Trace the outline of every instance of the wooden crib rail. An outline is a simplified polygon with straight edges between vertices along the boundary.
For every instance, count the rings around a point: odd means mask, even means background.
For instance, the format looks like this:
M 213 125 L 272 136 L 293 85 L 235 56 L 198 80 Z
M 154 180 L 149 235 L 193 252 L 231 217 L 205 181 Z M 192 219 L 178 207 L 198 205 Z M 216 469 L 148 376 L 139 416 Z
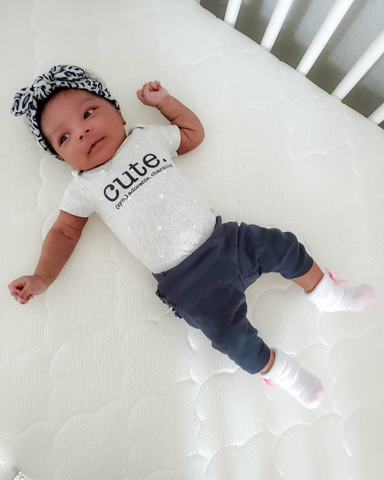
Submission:
M 261 42 L 261 46 L 270 52 L 282 27 L 283 24 L 293 3 L 293 0 L 278 0 L 269 22 L 266 30 Z
M 355 0 L 336 0 L 327 16 L 317 32 L 302 59 L 297 67 L 298 72 L 306 76 L 318 58 L 353 3 Z M 346 96 L 372 67 L 384 53 L 384 29 L 367 49 L 331 94 L 342 101 Z M 270 52 L 272 48 L 288 14 L 294 0 L 278 0 L 270 19 L 260 45 Z M 224 21 L 233 27 L 235 26 L 240 10 L 242 4 L 242 0 L 228 0 Z M 384 121 L 384 102 L 380 107 L 375 110 L 368 118 L 377 125 Z
M 347 12 L 354 1 L 355 0 L 337 0 L 329 12 L 326 18 L 303 57 L 297 68 L 298 71 L 306 76 L 316 61 Z
M 380 107 L 371 114 L 368 118 L 372 121 L 377 124 L 379 124 L 384 121 L 384 102 Z
M 384 29 L 367 49 L 364 53 L 336 88 L 332 94 L 334 96 L 342 100 L 352 89 L 384 53 Z M 381 110 L 379 109 L 368 118 L 374 118 L 374 121 L 378 115 L 380 122 L 384 120 L 383 113 L 380 121 L 380 114 L 375 113 Z

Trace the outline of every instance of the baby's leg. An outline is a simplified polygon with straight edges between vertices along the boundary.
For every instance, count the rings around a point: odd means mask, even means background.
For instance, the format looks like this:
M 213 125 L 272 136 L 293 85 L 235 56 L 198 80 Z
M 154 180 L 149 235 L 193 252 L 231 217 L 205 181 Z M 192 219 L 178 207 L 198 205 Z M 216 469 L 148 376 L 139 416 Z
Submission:
M 359 287 L 347 289 L 336 284 L 329 275 L 324 273 L 308 254 L 305 248 L 298 240 L 295 235 L 289 232 L 283 232 L 278 229 L 268 229 L 254 225 L 241 224 L 239 234 L 239 265 L 243 276 L 245 287 L 250 283 L 248 279 L 257 278 L 258 274 L 273 272 L 281 274 L 284 278 L 292 280 L 303 288 L 308 298 L 316 304 L 316 297 L 327 297 L 327 302 L 321 301 L 321 307 L 327 308 L 350 309 L 358 309 L 367 304 L 363 299 L 369 297 L 370 287 Z M 270 380 L 286 390 L 308 408 L 316 408 L 320 403 L 324 394 L 324 390 L 320 380 L 299 365 L 297 361 L 276 349 L 272 349 L 269 361 L 259 373 L 264 380 Z
M 272 381 L 284 389 L 304 406 L 311 409 L 316 408 L 320 403 L 324 394 L 324 389 L 319 379 L 300 366 L 295 359 L 276 349 L 270 349 L 258 335 L 258 331 L 252 326 L 246 317 L 247 307 L 243 293 L 239 291 L 235 293 L 234 289 L 223 292 L 230 301 L 217 302 L 220 298 L 220 289 L 218 288 L 215 295 L 216 305 L 210 299 L 205 306 L 204 301 L 199 303 L 199 312 L 190 317 L 190 313 L 179 310 L 183 317 L 190 325 L 192 319 L 195 324 L 211 341 L 214 348 L 227 355 L 243 369 L 251 373 L 260 373 L 263 379 Z M 221 303 L 226 306 L 222 311 L 220 307 Z
M 312 292 L 322 279 L 324 274 L 317 264 L 314 261 L 311 269 L 307 273 L 300 277 L 291 279 L 294 282 L 300 286 L 304 289 L 306 293 Z
M 255 226 L 248 226 L 246 234 L 254 243 L 257 247 L 255 255 L 260 267 L 260 273 L 277 272 L 285 278 L 293 281 L 305 290 L 307 299 L 316 305 L 320 311 L 328 312 L 345 311 L 359 311 L 367 309 L 374 301 L 374 294 L 372 286 L 364 284 L 355 287 L 344 286 L 339 283 L 329 271 L 323 272 L 308 254 L 305 248 L 292 232 L 283 232 L 278 229 L 267 229 Z
M 314 263 L 308 273 L 298 278 L 293 278 L 292 281 L 299 285 L 305 290 L 307 298 L 318 307 L 320 311 L 328 312 L 345 311 L 361 311 L 366 309 L 374 303 L 374 293 L 373 288 L 369 285 L 364 284 L 354 287 L 342 286 L 329 271 L 324 274 L 316 263 Z

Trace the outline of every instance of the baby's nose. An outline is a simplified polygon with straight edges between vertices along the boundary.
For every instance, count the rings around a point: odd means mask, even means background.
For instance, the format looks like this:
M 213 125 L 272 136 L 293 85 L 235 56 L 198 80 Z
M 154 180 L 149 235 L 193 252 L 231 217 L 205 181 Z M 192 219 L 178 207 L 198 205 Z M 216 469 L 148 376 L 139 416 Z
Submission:
M 83 137 L 83 135 L 80 135 L 79 139 L 81 140 Z M 86 133 L 90 131 L 88 128 L 85 132 Z

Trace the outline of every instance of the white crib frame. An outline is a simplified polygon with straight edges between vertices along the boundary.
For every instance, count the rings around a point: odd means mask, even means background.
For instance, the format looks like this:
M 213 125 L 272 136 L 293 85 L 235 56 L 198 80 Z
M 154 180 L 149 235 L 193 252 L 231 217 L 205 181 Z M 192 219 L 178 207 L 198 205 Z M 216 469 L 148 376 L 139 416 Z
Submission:
M 306 76 L 316 61 L 354 1 L 355 0 L 335 0 L 335 2 L 304 55 L 296 69 L 300 73 Z M 342 101 L 346 96 L 384 53 L 384 29 L 372 43 L 331 94 Z M 269 52 L 270 52 L 282 27 L 294 0 L 278 0 L 270 19 L 260 45 Z M 228 24 L 233 27 L 235 26 L 243 0 L 228 0 L 224 20 Z M 384 121 L 384 102 L 368 118 L 377 125 Z

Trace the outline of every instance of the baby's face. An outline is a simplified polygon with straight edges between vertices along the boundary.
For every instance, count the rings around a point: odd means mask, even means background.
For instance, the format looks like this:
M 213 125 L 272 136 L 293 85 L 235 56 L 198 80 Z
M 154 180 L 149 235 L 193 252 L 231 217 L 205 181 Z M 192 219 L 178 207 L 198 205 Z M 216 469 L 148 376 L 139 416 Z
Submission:
M 85 171 L 96 167 L 110 160 L 127 136 L 124 127 L 126 122 L 114 105 L 103 98 L 85 90 L 72 89 L 59 92 L 44 108 L 41 118 L 41 130 L 59 156 L 74 168 Z

